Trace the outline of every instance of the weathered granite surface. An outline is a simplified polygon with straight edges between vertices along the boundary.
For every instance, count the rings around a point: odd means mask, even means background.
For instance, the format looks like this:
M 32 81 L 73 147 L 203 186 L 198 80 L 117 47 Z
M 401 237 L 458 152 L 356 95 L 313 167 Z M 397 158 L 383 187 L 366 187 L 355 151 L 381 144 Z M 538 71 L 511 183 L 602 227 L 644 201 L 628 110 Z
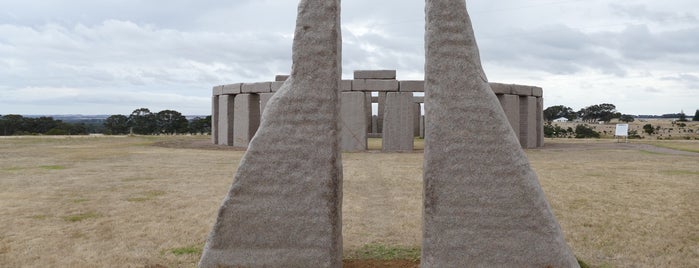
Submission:
M 217 218 L 206 244 L 199 266 L 204 267 L 341 267 L 342 249 L 341 227 L 342 171 L 338 128 L 339 110 L 338 98 L 341 69 L 340 0 L 301 0 L 299 6 L 293 48 L 293 62 L 291 75 L 269 101 L 262 116 L 261 125 L 241 161 L 230 190 L 218 212 Z
M 517 138 L 488 83 L 482 68 L 475 38 L 464 0 L 426 0 L 426 91 L 425 104 L 427 125 L 424 170 L 424 193 L 422 267 L 578 267 L 577 261 L 564 241 L 563 235 L 526 156 L 518 144 Z

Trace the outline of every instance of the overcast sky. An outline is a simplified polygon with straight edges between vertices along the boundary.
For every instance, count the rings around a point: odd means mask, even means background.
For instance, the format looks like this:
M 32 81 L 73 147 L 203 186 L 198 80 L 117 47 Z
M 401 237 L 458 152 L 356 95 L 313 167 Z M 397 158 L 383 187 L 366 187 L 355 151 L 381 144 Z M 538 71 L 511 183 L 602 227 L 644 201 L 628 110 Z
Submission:
M 239 82 L 272 81 L 276 74 L 287 74 L 290 69 L 291 48 L 298 1 L 292 0 L 170 0 L 166 1 L 120 0 L 0 0 L 0 114 L 130 114 L 134 109 L 145 107 L 155 111 L 173 109 L 189 115 L 210 115 L 211 86 Z M 620 112 L 631 114 L 658 114 L 684 112 L 692 115 L 699 106 L 699 3 L 695 0 L 591 0 L 569 1 L 541 0 L 467 0 L 488 80 L 495 82 L 535 85 L 544 88 L 545 106 L 566 105 L 576 110 L 593 104 L 613 103 Z M 424 0 L 345 0 L 342 5 L 343 35 L 343 78 L 350 79 L 354 69 L 397 69 L 398 79 L 424 79 Z

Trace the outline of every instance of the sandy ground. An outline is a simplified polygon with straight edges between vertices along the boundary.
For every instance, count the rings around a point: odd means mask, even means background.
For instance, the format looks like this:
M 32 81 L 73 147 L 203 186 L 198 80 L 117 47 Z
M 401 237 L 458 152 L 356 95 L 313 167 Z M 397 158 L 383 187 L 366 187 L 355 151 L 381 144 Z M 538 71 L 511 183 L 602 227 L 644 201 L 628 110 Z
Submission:
M 0 139 L 0 267 L 194 267 L 219 205 L 227 191 L 243 151 L 209 144 L 207 137 L 92 137 L 70 138 L 25 137 Z M 559 140 L 547 140 L 544 148 L 526 151 L 572 249 L 579 258 L 595 267 L 697 267 L 699 263 L 699 164 L 699 154 L 677 150 L 697 150 L 699 142 L 694 141 L 657 144 L 617 143 L 611 140 Z M 375 151 L 343 154 L 344 175 L 343 226 L 344 246 L 347 253 L 367 244 L 379 244 L 412 247 L 420 245 L 422 186 L 422 151 L 411 153 L 384 154 Z

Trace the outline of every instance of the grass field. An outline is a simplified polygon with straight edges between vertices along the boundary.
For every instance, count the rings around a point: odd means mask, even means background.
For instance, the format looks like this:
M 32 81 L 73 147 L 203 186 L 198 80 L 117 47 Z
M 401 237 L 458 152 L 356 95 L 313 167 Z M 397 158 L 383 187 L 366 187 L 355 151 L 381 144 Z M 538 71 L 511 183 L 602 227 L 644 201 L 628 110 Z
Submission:
M 210 146 L 185 146 L 189 144 L 206 144 L 208 137 L 11 137 L 0 139 L 0 267 L 195 267 L 219 205 L 226 193 L 243 152 Z M 612 140 L 558 140 L 547 140 L 545 148 L 526 151 L 573 251 L 582 260 L 594 267 L 698 267 L 699 260 L 699 154 L 676 154 L 671 151 L 616 143 Z M 343 154 L 344 176 L 343 231 L 346 258 L 376 257 L 376 251 L 401 258 L 414 258 L 421 242 L 422 152 L 389 154 L 370 152 Z M 643 141 L 643 143 L 692 152 L 699 148 L 699 141 Z M 153 146 L 156 142 L 170 147 Z

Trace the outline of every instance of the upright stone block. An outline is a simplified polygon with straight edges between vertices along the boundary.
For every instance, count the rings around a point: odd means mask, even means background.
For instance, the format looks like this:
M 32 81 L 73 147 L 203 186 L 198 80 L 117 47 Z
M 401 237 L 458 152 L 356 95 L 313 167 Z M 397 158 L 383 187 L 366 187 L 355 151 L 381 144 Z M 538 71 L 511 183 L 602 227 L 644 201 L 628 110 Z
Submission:
M 420 103 L 413 103 L 414 108 L 412 109 L 414 110 L 413 115 L 413 136 L 415 137 L 419 137 L 420 135 L 420 123 L 421 111 L 421 107 Z
M 537 137 L 536 104 L 536 98 L 529 96 L 519 96 L 520 102 L 520 129 L 519 138 L 522 148 L 535 148 L 537 145 Z
M 464 0 L 426 0 L 426 60 L 425 64 L 426 92 L 425 102 L 426 126 L 424 177 L 423 241 L 421 267 L 578 267 L 577 261 L 564 241 L 563 235 L 539 185 L 537 177 L 530 165 L 491 88 L 483 71 L 475 38 Z
M 219 96 L 221 95 L 213 95 L 212 98 L 212 107 L 211 128 L 212 143 L 217 144 L 219 143 L 218 138 L 218 128 L 219 112 L 218 114 L 219 108 Z
M 425 117 L 426 116 L 422 115 L 420 117 L 420 123 L 419 121 L 420 127 L 420 138 L 425 138 L 425 125 L 426 127 L 425 121 Z
M 505 95 L 497 95 L 498 99 L 503 110 L 508 120 L 509 124 L 512 128 L 516 136 L 519 137 L 520 127 L 520 113 L 519 100 L 519 96 L 507 94 Z
M 297 24 L 294 36 L 291 76 L 269 101 L 260 127 L 240 162 L 232 185 L 217 214 L 217 218 L 204 248 L 198 267 L 342 267 L 342 227 L 341 223 L 342 173 L 339 132 L 339 86 L 341 67 L 340 0 L 301 0 L 299 4 Z
M 543 98 L 541 97 L 536 97 L 536 123 L 537 133 L 536 131 L 537 140 L 536 147 L 542 147 L 544 144 L 544 131 L 543 127 L 544 121 L 543 115 L 544 105 Z
M 234 111 L 233 107 L 234 103 L 234 95 L 220 95 L 218 99 L 218 125 L 217 129 L 218 133 L 217 138 L 219 143 L 217 144 L 233 146 L 234 116 Z
M 259 93 L 260 103 L 260 115 L 262 115 L 263 114 L 268 102 L 274 94 L 275 93 L 261 93 L 260 95 Z
M 260 119 L 260 99 L 258 94 L 239 94 L 235 96 L 234 104 L 234 140 L 233 145 L 237 147 L 247 147 L 250 141 L 259 127 Z
M 365 151 L 367 148 L 367 125 L 365 112 L 366 110 L 366 98 L 364 92 L 343 92 L 341 95 L 341 110 L 340 114 L 341 122 L 341 147 L 343 151 L 353 152 L 360 151 Z
M 366 102 L 365 109 L 365 113 L 367 125 L 367 132 L 370 133 L 374 132 L 374 130 L 372 127 L 372 99 L 371 92 L 365 92 L 365 104 Z
M 387 93 L 385 92 L 378 92 L 378 98 L 377 125 L 377 129 L 376 133 L 383 133 L 383 124 L 385 108 L 385 104 Z
M 388 92 L 386 98 L 383 124 L 382 147 L 382 151 L 389 152 L 412 151 L 414 138 L 413 131 L 414 104 L 412 100 L 413 97 L 411 92 Z

